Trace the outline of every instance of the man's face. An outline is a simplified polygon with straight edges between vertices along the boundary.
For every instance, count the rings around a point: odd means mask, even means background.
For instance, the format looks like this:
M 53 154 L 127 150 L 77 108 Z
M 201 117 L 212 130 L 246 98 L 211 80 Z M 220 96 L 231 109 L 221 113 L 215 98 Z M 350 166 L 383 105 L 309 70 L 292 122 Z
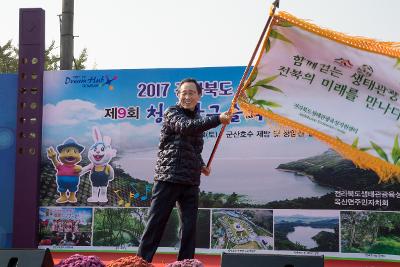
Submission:
M 185 109 L 194 110 L 201 97 L 197 91 L 196 86 L 194 83 L 190 82 L 186 82 L 181 85 L 181 86 L 178 93 L 179 105 Z

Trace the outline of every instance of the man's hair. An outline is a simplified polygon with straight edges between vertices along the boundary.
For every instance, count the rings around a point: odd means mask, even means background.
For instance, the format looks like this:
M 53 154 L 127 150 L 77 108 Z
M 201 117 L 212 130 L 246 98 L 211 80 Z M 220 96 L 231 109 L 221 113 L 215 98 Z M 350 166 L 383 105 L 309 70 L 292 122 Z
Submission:
M 196 87 L 197 91 L 199 95 L 202 95 L 202 88 L 200 84 L 193 78 L 186 78 L 182 80 L 179 85 L 177 90 L 177 94 L 179 94 L 179 91 L 181 87 L 184 83 L 194 83 Z

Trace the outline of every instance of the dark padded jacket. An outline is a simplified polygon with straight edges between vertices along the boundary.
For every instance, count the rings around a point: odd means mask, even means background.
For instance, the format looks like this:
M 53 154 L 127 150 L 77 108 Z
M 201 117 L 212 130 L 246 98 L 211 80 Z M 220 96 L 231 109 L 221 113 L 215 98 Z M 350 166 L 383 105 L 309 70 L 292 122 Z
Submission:
M 215 116 L 201 117 L 197 109 L 194 111 L 187 110 L 177 105 L 167 109 L 164 114 L 164 120 L 161 131 L 160 138 L 158 157 L 156 165 L 154 181 L 164 181 L 183 184 L 196 185 L 200 185 L 201 167 L 205 165 L 201 155 L 203 148 L 203 132 L 216 127 L 221 124 L 219 116 Z

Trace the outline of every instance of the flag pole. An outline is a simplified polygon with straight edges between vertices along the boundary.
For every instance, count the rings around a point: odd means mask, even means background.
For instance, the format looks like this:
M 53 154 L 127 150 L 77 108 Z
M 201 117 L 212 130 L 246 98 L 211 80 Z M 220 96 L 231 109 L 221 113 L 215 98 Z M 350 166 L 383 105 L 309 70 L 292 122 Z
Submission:
M 243 74 L 239 84 L 236 92 L 232 101 L 229 109 L 229 113 L 232 113 L 234 109 L 234 105 L 235 105 L 242 90 L 242 88 L 247 77 L 254 60 L 254 59 L 261 44 L 264 36 L 272 21 L 272 19 L 275 13 L 276 8 L 279 8 L 279 0 L 275 0 L 272 4 L 270 14 L 262 32 L 257 44 L 254 50 L 250 60 Z M 211 163 L 213 159 L 217 148 L 219 144 L 223 134 L 226 127 L 226 125 L 223 125 L 220 131 L 216 141 L 207 164 L 207 167 L 210 167 Z

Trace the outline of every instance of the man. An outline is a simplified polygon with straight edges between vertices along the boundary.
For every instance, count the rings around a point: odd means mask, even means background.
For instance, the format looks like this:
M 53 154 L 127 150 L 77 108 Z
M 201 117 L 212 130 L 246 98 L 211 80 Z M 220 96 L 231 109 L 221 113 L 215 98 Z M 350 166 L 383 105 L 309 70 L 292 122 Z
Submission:
M 181 243 L 179 251 L 178 260 L 193 259 L 195 250 L 195 239 L 200 179 L 201 173 L 208 176 L 211 170 L 205 165 L 201 155 L 203 147 L 203 132 L 223 124 L 229 124 L 232 116 L 226 112 L 216 116 L 200 117 L 197 106 L 202 94 L 202 89 L 196 80 L 190 78 L 182 80 L 177 90 L 178 104 L 167 109 L 164 114 L 164 120 L 161 131 L 158 156 L 155 173 L 154 184 L 148 222 L 138 249 L 138 255 L 150 263 L 156 251 L 173 207 L 177 203 L 181 224 Z

